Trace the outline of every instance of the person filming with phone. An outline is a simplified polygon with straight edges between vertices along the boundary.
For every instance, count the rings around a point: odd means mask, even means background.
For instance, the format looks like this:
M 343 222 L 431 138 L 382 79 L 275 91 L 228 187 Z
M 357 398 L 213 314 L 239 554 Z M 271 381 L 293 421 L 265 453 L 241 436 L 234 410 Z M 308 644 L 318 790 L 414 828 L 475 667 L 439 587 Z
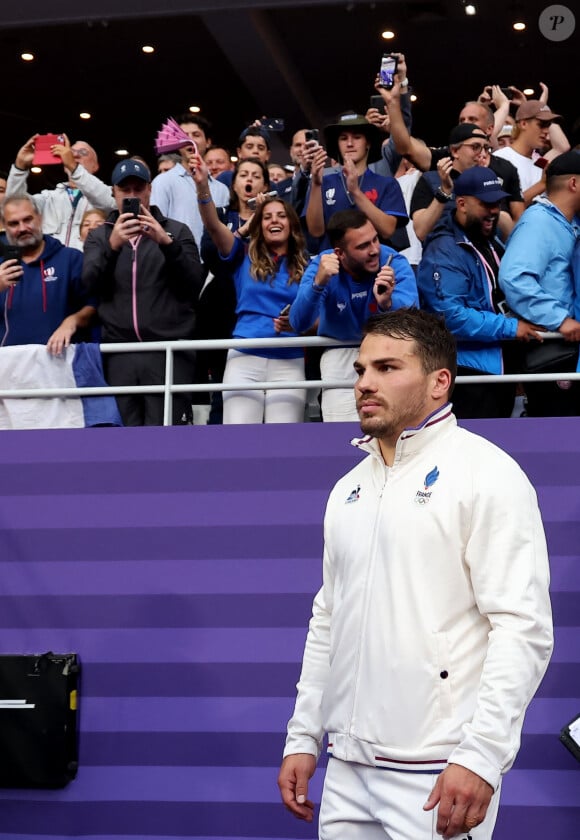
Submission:
M 112 173 L 113 193 L 117 206 L 104 225 L 90 232 L 85 243 L 83 280 L 90 293 L 99 298 L 98 314 L 102 324 L 102 342 L 142 342 L 194 338 L 195 310 L 203 278 L 203 272 L 193 235 L 187 225 L 165 217 L 156 206 L 150 206 L 151 191 L 150 172 L 140 160 L 128 159 L 117 164 Z M 156 385 L 165 382 L 165 355 L 162 351 L 161 352 L 111 353 L 103 355 L 106 377 L 110 385 Z M 124 425 L 163 425 L 163 396 L 158 394 L 118 395 L 117 400 Z M 194 354 L 189 351 L 174 354 L 175 384 L 186 384 L 194 381 Z M 191 395 L 179 393 L 173 397 L 173 424 L 191 424 Z
M 312 260 L 303 277 L 296 300 L 289 313 L 290 323 L 297 332 L 304 333 L 316 323 L 318 335 L 350 342 L 360 342 L 364 322 L 373 313 L 418 305 L 417 287 L 413 271 L 407 260 L 390 247 L 380 244 L 377 230 L 362 211 L 353 209 L 336 212 L 330 220 L 327 231 L 332 248 L 324 251 Z M 358 351 L 356 347 L 330 347 L 323 352 L 320 364 L 322 380 L 344 380 L 345 388 L 323 388 L 321 401 L 322 417 L 325 422 L 357 421 L 358 417 L 352 387 L 355 377 L 352 366 Z
M 46 344 L 49 352 L 55 355 L 62 353 L 74 338 L 78 339 L 82 329 L 89 326 L 96 312 L 95 307 L 83 287 L 81 279 L 83 256 L 77 249 L 66 247 L 60 241 L 42 232 L 42 216 L 36 208 L 32 196 L 25 194 L 6 198 L 3 209 L 6 243 L 2 244 L 0 254 L 0 305 L 2 312 L 0 323 L 0 347 L 33 344 Z

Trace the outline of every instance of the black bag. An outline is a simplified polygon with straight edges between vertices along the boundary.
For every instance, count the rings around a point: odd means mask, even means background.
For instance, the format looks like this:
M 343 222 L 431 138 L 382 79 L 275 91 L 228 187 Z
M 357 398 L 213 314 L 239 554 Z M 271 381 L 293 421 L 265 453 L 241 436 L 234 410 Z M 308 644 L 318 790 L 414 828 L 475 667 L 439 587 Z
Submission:
M 578 345 L 561 339 L 547 339 L 542 342 L 530 342 L 525 349 L 524 355 L 523 374 L 545 373 L 575 372 L 578 356 Z
M 579 729 L 580 715 L 578 715 L 567 725 L 561 729 L 560 740 L 564 745 L 579 762 L 580 760 L 580 733 Z
M 76 654 L 54 654 L 50 652 L 40 655 L 0 655 L 0 788 L 62 788 L 76 776 L 78 764 L 77 714 L 78 682 L 80 667 Z

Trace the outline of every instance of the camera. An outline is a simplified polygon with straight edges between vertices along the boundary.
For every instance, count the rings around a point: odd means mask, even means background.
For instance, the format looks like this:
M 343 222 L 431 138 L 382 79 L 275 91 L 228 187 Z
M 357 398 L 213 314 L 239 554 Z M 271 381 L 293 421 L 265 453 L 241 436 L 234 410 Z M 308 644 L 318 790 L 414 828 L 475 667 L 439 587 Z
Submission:
M 285 127 L 285 123 L 283 118 L 263 118 L 260 122 L 261 127 L 267 130 L 276 132 L 280 132 L 284 131 Z

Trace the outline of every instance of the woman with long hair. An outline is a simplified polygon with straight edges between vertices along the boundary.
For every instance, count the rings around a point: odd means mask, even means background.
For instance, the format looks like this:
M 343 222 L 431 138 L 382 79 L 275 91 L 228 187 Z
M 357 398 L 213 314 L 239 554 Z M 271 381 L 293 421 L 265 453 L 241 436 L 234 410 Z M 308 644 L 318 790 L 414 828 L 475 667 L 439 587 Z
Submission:
M 300 281 L 308 262 L 304 239 L 297 214 L 290 205 L 278 198 L 257 195 L 257 207 L 251 218 L 234 231 L 220 220 L 209 191 L 208 171 L 202 159 L 198 156 L 193 174 L 196 185 L 201 216 L 205 227 L 223 261 L 232 267 L 236 296 L 236 322 L 232 334 L 233 338 L 273 338 L 279 335 L 292 335 L 287 316 L 282 314 L 295 299 Z M 305 389 L 244 389 L 224 391 L 224 423 L 299 422 L 303 420 L 306 394 Z M 223 384 L 269 381 L 295 381 L 304 379 L 304 355 L 301 347 L 229 350 Z
M 230 338 L 236 321 L 236 296 L 233 278 L 233 266 L 222 260 L 212 239 L 204 228 L 201 244 L 201 258 L 210 274 L 199 300 L 196 339 Z M 226 208 L 217 208 L 218 218 L 234 233 L 250 219 L 253 213 L 250 204 L 269 189 L 268 169 L 265 164 L 256 157 L 236 162 L 230 192 L 230 202 Z M 217 384 L 222 381 L 228 352 L 224 350 L 210 350 L 197 353 L 196 369 L 199 382 L 210 381 Z M 222 395 L 220 391 L 212 393 L 209 423 L 222 423 Z

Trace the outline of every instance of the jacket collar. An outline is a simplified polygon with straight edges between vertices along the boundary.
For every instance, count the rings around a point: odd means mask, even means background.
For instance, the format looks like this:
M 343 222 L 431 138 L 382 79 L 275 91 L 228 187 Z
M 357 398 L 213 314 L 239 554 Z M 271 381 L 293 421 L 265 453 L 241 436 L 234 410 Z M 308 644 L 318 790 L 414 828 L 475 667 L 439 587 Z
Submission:
M 445 432 L 450 428 L 458 425 L 455 416 L 452 412 L 452 404 L 449 402 L 429 415 L 416 427 L 410 427 L 403 430 L 397 442 L 393 466 L 397 465 L 402 460 L 420 450 L 428 443 Z M 350 441 L 352 445 L 378 458 L 384 464 L 378 441 L 369 434 L 361 438 L 355 438 Z

